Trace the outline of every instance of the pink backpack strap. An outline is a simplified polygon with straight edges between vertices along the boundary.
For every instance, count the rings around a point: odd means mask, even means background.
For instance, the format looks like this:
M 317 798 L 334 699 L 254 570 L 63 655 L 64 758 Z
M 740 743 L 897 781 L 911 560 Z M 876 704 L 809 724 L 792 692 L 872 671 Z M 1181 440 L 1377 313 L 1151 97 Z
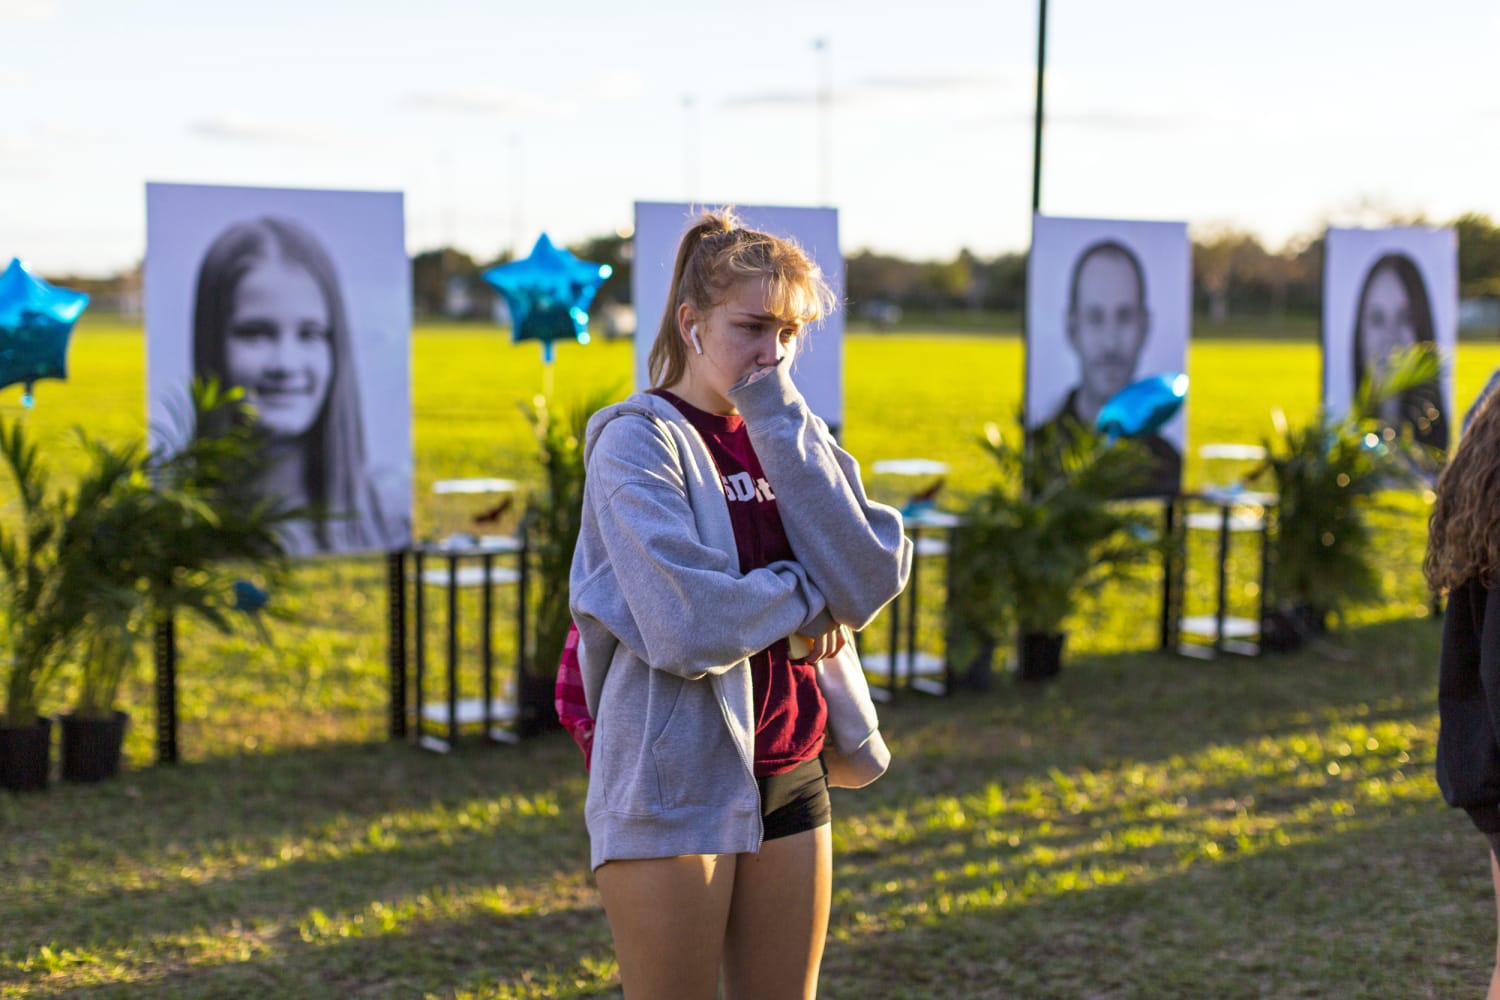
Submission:
M 576 624 L 570 623 L 559 664 L 554 694 L 554 702 L 560 722 L 572 737 L 584 754 L 586 770 L 590 764 L 594 722 L 587 707 L 580 664 L 578 657 L 579 634 Z

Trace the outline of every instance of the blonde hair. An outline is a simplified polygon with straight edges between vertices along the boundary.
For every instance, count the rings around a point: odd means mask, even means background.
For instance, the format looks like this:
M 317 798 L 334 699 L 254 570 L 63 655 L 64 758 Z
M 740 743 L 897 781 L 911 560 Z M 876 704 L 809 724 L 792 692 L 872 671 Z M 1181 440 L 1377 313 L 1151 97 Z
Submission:
M 736 286 L 743 281 L 764 278 L 768 285 L 768 309 L 778 320 L 806 325 L 825 317 L 837 307 L 837 299 L 818 266 L 795 241 L 743 227 L 730 207 L 706 212 L 685 232 L 679 245 L 666 307 L 647 364 L 653 388 L 671 385 L 681 380 L 686 372 L 687 349 L 679 333 L 677 315 L 684 302 L 704 314 L 726 301 Z

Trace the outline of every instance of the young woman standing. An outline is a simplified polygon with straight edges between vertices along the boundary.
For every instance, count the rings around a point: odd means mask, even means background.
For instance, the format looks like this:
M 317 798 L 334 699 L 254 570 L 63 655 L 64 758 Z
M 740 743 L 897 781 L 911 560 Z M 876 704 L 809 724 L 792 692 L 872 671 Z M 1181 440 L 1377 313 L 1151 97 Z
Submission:
M 809 410 L 788 372 L 804 330 L 834 307 L 834 298 L 816 265 L 792 242 L 742 227 L 724 211 L 707 214 L 688 230 L 679 247 L 667 307 L 649 359 L 653 389 L 600 412 L 589 422 L 583 522 L 570 583 L 585 695 L 595 726 L 586 812 L 596 879 L 612 931 L 626 998 L 714 998 L 721 978 L 727 998 L 815 996 L 832 888 L 828 782 L 861 785 L 882 772 L 889 758 L 846 629 L 864 627 L 905 585 L 912 555 L 897 511 L 866 498 L 856 465 Z

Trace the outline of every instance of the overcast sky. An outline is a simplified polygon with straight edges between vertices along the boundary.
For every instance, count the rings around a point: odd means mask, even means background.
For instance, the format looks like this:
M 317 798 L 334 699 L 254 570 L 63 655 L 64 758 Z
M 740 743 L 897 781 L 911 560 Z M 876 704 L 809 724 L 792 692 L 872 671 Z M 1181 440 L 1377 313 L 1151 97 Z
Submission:
M 806 0 L 522 3 L 472 0 L 262 0 L 254 5 L 201 0 L 0 0 L 0 257 L 19 256 L 43 272 L 102 274 L 134 263 L 144 252 L 146 180 L 405 191 L 409 249 L 453 244 L 483 259 L 547 233 L 559 244 L 629 227 L 636 199 L 838 206 L 845 252 L 868 248 L 915 258 L 950 257 L 962 246 L 986 256 L 1027 246 L 1037 14 L 1036 0 Z M 1357 223 L 1383 211 L 1424 212 L 1438 220 L 1472 209 L 1500 216 L 1500 0 L 1266 0 L 1253 4 L 1206 0 L 1050 0 L 1042 209 L 1049 214 L 1231 224 L 1255 231 L 1274 247 L 1330 222 Z

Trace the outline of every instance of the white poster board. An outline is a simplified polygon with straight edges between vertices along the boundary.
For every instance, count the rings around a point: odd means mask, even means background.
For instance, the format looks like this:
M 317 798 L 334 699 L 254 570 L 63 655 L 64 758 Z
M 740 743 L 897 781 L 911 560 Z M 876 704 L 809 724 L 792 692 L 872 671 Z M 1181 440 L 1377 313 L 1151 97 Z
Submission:
M 637 317 L 634 376 L 636 389 L 649 388 L 648 357 L 664 314 L 677 248 L 683 234 L 702 213 L 704 206 L 685 203 L 636 202 L 632 293 Z M 841 303 L 844 297 L 844 260 L 839 248 L 837 209 L 735 205 L 734 210 L 744 226 L 795 240 L 818 265 Z M 842 306 L 804 335 L 792 370 L 794 379 L 811 409 L 837 431 L 843 423 L 843 355 L 844 311 Z
M 1347 413 L 1361 378 L 1392 352 L 1419 342 L 1435 343 L 1445 365 L 1437 386 L 1418 389 L 1404 398 L 1390 400 L 1382 412 L 1392 426 L 1410 426 L 1417 442 L 1446 449 L 1455 413 L 1452 361 L 1457 341 L 1458 301 L 1457 236 L 1453 228 L 1398 227 L 1383 229 L 1332 228 L 1326 231 L 1323 282 L 1323 404 L 1330 415 Z
M 1100 405 L 1128 384 L 1153 375 L 1185 372 L 1191 321 L 1191 248 L 1186 223 L 1063 218 L 1036 216 L 1027 276 L 1025 425 L 1033 434 L 1048 424 L 1069 423 L 1092 427 Z M 1157 434 L 1141 439 L 1155 459 L 1149 495 L 1176 493 L 1180 487 L 1182 455 L 1186 446 L 1186 405 Z
M 258 428 L 277 457 L 266 479 L 250 487 L 324 511 L 331 516 L 290 523 L 283 536 L 293 555 L 392 551 L 411 543 L 412 477 L 411 365 L 411 273 L 404 240 L 403 200 L 400 193 L 272 189 L 151 183 L 147 185 L 147 252 L 144 275 L 148 402 L 153 445 L 174 445 L 193 429 L 182 425 L 189 384 L 195 373 L 242 387 L 257 410 Z

